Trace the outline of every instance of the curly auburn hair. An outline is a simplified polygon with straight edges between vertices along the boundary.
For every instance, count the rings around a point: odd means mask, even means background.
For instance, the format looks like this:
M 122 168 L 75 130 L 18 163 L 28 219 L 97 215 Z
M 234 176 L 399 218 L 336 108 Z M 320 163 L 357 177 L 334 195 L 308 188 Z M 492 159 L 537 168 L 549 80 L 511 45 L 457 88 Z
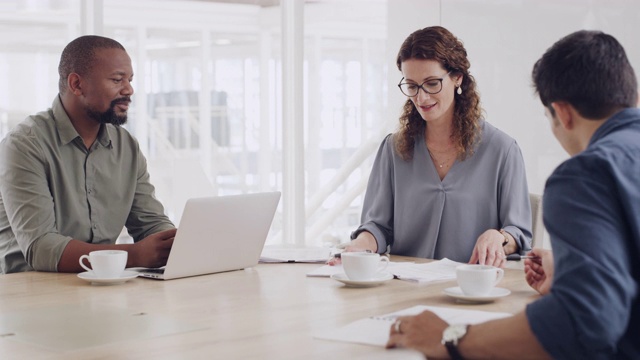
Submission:
M 418 30 L 409 35 L 400 48 L 397 58 L 397 65 L 400 71 L 402 62 L 411 59 L 437 60 L 444 69 L 451 72 L 450 76 L 463 75 L 461 86 L 462 90 L 462 95 L 455 94 L 455 102 L 452 139 L 458 151 L 458 159 L 463 160 L 472 155 L 479 139 L 482 110 L 474 78 L 469 73 L 470 64 L 467 58 L 467 53 L 461 41 L 445 28 L 438 26 L 434 26 Z M 400 123 L 399 129 L 394 136 L 396 150 L 405 161 L 412 160 L 416 136 L 424 134 L 426 124 L 409 98 L 403 106 L 403 112 L 399 119 Z

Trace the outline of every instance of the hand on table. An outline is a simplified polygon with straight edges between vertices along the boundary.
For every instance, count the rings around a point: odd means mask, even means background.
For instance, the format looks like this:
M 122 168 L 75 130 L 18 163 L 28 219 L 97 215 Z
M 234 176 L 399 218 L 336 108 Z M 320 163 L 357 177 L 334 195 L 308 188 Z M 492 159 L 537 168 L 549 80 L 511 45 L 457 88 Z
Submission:
M 371 250 L 356 246 L 348 245 L 344 248 L 343 252 L 372 252 Z M 327 259 L 327 264 L 332 266 L 341 264 L 341 257 L 337 256 L 332 256 L 328 261 Z
M 418 315 L 406 317 L 399 317 L 391 327 L 389 339 L 386 345 L 386 349 L 400 347 L 410 348 L 420 351 L 429 358 L 448 358 L 448 354 L 445 347 L 441 343 L 442 335 L 444 330 L 448 325 L 445 321 L 432 312 L 425 311 Z
M 370 233 L 366 231 L 362 231 L 354 240 L 344 247 L 344 252 L 377 252 L 377 243 L 375 237 Z M 326 263 L 331 266 L 341 264 L 341 259 L 338 257 L 331 257 Z
M 505 253 L 502 244 L 506 238 L 497 230 L 491 229 L 480 235 L 473 250 L 469 263 L 472 264 L 489 265 L 497 267 L 504 268 L 507 262 Z
M 525 259 L 525 269 L 524 267 L 526 281 L 530 286 L 544 296 L 549 293 L 552 286 L 554 270 L 553 256 L 552 251 L 535 248 L 527 255 L 539 257 L 532 259 Z

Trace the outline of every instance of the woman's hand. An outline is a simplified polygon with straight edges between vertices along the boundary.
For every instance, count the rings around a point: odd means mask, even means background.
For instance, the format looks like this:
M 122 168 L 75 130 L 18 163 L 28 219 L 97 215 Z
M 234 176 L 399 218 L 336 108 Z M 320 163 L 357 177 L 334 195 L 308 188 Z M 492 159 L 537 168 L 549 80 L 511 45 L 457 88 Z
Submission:
M 469 263 L 474 264 L 489 265 L 502 268 L 506 266 L 506 256 L 502 244 L 506 238 L 498 230 L 490 229 L 480 235 L 473 250 Z
M 345 247 L 343 252 L 367 252 L 365 251 L 373 252 L 377 252 L 377 242 L 374 236 L 370 233 L 366 231 L 363 231 L 353 240 Z M 337 265 L 341 263 L 341 259 L 338 257 L 331 257 L 327 262 L 328 265 Z

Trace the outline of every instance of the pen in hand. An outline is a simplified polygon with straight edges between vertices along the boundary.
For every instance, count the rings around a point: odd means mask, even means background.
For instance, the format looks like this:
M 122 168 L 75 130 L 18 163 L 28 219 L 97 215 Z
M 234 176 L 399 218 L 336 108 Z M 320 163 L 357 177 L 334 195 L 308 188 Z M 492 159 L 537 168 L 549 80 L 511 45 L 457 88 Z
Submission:
M 515 253 L 513 254 L 507 255 L 506 259 L 509 261 L 518 261 L 526 259 L 539 259 L 541 258 L 537 256 L 521 255 L 517 253 Z

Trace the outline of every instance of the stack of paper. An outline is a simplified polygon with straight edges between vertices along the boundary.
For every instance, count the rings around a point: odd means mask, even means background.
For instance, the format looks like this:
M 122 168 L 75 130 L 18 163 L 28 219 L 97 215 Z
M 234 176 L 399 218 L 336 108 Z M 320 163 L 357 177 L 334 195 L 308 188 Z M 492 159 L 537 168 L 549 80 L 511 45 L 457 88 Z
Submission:
M 389 314 L 362 319 L 351 323 L 337 329 L 333 328 L 322 331 L 313 336 L 319 339 L 349 342 L 378 346 L 385 346 L 389 336 L 391 326 L 398 317 L 416 315 L 426 310 L 434 312 L 445 321 L 450 324 L 476 324 L 495 319 L 505 318 L 513 315 L 508 313 L 492 312 L 439 307 L 419 305 Z
M 385 271 L 391 273 L 398 279 L 422 283 L 431 283 L 452 280 L 456 278 L 455 267 L 463 264 L 446 259 L 425 263 L 418 264 L 411 262 L 390 262 Z M 326 265 L 307 273 L 308 277 L 329 277 L 334 274 L 342 273 L 344 272 L 341 266 L 332 266 Z
M 418 264 L 412 263 L 406 263 L 398 262 L 389 270 L 398 278 L 402 280 L 412 281 L 420 283 L 429 283 L 452 280 L 456 278 L 456 273 L 455 268 L 463 263 L 456 262 L 445 258 L 444 259 L 427 263 L 422 263 Z

